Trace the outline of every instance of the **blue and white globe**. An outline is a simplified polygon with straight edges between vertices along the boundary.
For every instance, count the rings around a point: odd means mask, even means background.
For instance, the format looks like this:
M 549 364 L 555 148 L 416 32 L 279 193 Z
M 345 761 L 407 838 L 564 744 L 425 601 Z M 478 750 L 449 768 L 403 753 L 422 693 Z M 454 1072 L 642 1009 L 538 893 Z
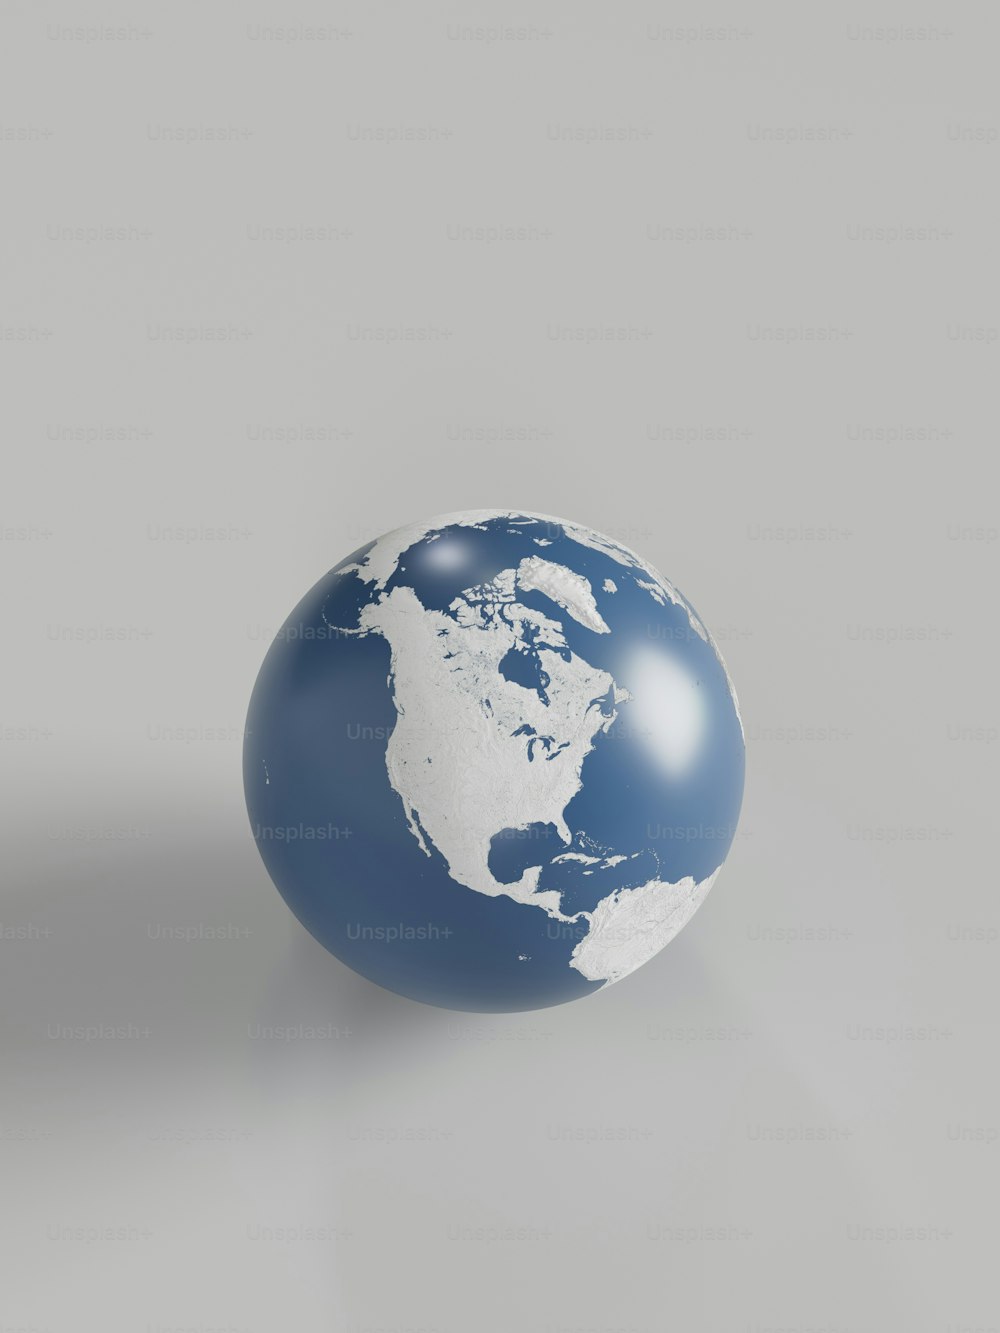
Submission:
M 474 1012 L 528 1010 L 567 1002 L 617 982 L 651 958 L 679 932 L 707 895 L 733 840 L 744 788 L 744 740 L 735 694 L 717 647 L 691 605 L 655 570 L 620 543 L 576 524 L 535 514 L 489 510 L 454 513 L 398 529 L 351 554 L 319 581 L 295 608 L 267 653 L 250 704 L 244 753 L 244 788 L 253 832 L 269 874 L 295 915 L 325 947 L 357 972 L 388 989 L 427 1003 Z

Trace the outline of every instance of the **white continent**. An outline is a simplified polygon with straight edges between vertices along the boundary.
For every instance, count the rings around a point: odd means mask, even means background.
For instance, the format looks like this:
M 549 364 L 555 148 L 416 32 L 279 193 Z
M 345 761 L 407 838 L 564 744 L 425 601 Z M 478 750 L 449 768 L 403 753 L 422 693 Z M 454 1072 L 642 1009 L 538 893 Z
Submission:
M 603 980 L 610 984 L 631 973 L 661 950 L 691 918 L 706 896 L 718 874 L 717 870 L 700 883 L 689 876 L 675 884 L 654 880 L 641 887 L 620 890 L 603 899 L 591 913 L 583 913 L 592 922 L 587 936 L 575 947 L 570 964 L 590 980 Z
M 582 763 L 598 734 L 608 730 L 617 716 L 615 706 L 629 698 L 609 674 L 568 653 L 559 623 L 515 601 L 515 571 L 507 570 L 485 587 L 470 590 L 451 605 L 457 618 L 424 608 L 410 587 L 399 587 L 362 610 L 360 628 L 380 633 L 390 645 L 397 722 L 387 746 L 386 763 L 391 784 L 402 800 L 411 831 L 429 856 L 428 839 L 446 859 L 452 877 L 472 890 L 539 906 L 558 920 L 572 920 L 560 912 L 560 893 L 535 891 L 541 867 L 529 867 L 518 881 L 507 885 L 493 877 L 488 864 L 491 840 L 500 831 L 551 822 L 566 844 L 572 840 L 563 812 L 580 787 Z M 538 652 L 545 669 L 547 705 L 535 691 L 502 677 L 499 664 L 511 649 L 524 648 L 525 629 L 538 632 Z

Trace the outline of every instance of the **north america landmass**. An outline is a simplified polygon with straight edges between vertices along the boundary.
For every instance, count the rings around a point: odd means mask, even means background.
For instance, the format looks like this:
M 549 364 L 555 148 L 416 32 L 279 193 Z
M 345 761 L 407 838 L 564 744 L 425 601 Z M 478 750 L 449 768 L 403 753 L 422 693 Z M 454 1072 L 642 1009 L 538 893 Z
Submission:
M 444 610 L 424 606 L 413 587 L 394 579 L 404 553 L 457 527 L 482 528 L 499 520 L 531 530 L 541 516 L 501 511 L 471 511 L 401 528 L 383 537 L 339 573 L 361 579 L 369 592 L 355 626 L 336 628 L 345 635 L 380 635 L 390 648 L 389 685 L 398 719 L 387 741 L 385 761 L 389 783 L 402 802 L 409 830 L 424 854 L 440 853 L 454 882 L 491 898 L 503 895 L 554 920 L 588 927 L 571 954 L 570 965 L 588 980 L 610 984 L 631 973 L 664 947 L 690 919 L 709 891 L 720 867 L 699 881 L 689 876 L 674 882 L 656 876 L 632 887 L 615 889 L 587 910 L 564 913 L 561 891 L 539 887 L 541 865 L 526 866 L 514 879 L 500 879 L 491 867 L 491 850 L 497 836 L 550 825 L 563 845 L 553 861 L 578 865 L 582 875 L 649 854 L 649 848 L 628 851 L 581 842 L 567 824 L 565 812 L 584 781 L 584 761 L 634 701 L 630 691 L 569 647 L 561 616 L 567 615 L 596 636 L 610 633 L 587 577 L 545 556 L 551 540 L 543 534 L 531 538 L 539 551 L 481 584 L 463 589 Z M 568 538 L 614 559 L 621 572 L 602 581 L 602 594 L 615 595 L 621 579 L 631 579 L 654 603 L 682 607 L 694 633 L 711 645 L 710 637 L 691 607 L 661 575 L 624 546 L 572 524 L 560 524 Z M 539 593 L 553 606 L 551 614 L 521 600 L 528 593 Z

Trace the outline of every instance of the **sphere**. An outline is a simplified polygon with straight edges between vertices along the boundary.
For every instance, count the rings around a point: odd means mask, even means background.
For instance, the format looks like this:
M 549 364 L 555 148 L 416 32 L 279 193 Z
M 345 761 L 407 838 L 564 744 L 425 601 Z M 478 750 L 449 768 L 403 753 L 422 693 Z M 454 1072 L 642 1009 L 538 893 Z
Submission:
M 581 525 L 532 513 L 486 510 L 454 513 L 397 529 L 345 557 L 303 597 L 271 644 L 251 695 L 244 751 L 244 786 L 252 830 L 268 872 L 295 915 L 326 948 L 354 970 L 389 990 L 429 1004 L 480 1012 L 526 1010 L 564 1003 L 617 982 L 652 957 L 687 923 L 706 896 L 732 844 L 743 793 L 745 744 L 735 693 L 718 650 L 690 603 L 632 550 Z

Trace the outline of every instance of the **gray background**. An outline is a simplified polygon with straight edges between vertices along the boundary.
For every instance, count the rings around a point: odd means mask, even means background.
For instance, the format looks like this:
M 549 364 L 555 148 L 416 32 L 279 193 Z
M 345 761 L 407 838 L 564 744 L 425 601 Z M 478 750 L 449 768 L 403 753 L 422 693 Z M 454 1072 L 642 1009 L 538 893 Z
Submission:
M 997 919 L 995 896 L 996 411 L 997 11 L 986 3 L 948 6 L 358 5 L 7 5 L 0 63 L 3 438 L 3 655 L 2 1194 L 0 1330 L 618 1333 L 996 1329 Z M 713 895 L 679 940 L 628 981 L 567 1008 L 503 1017 L 447 1014 L 383 993 L 330 959 L 299 927 L 269 884 L 246 826 L 239 769 L 244 708 L 269 637 L 316 577 L 361 542 L 411 518 L 474 506 L 515 506 L 574 518 L 636 546 L 691 598 L 719 639 L 739 691 L 748 731 L 748 785 L 741 832 Z

